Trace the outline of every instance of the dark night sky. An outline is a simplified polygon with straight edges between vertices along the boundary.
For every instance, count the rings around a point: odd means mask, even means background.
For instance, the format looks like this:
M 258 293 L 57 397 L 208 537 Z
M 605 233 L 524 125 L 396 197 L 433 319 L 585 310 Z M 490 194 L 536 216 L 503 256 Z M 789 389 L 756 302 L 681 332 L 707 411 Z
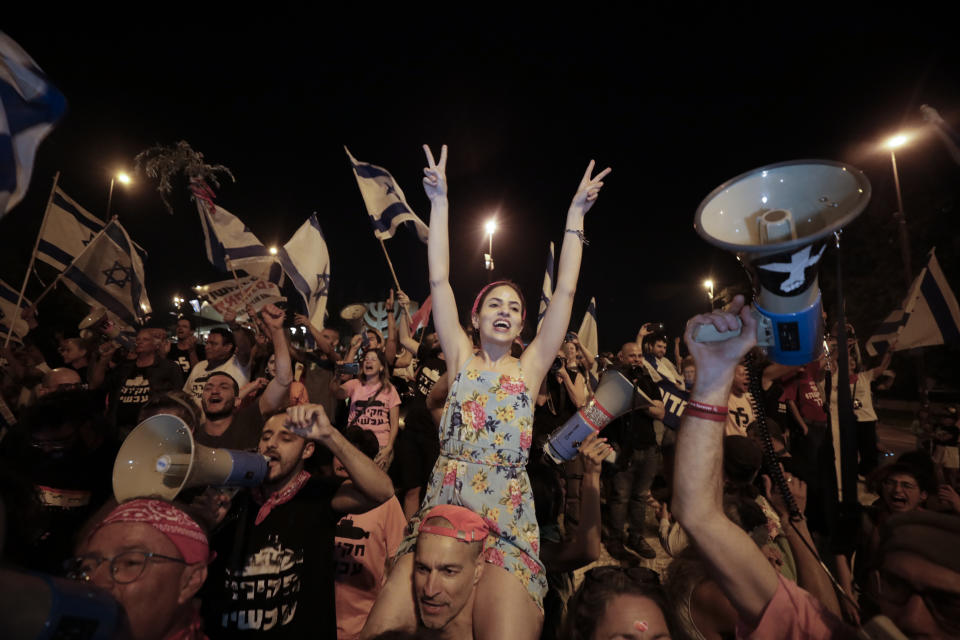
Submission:
M 919 104 L 929 103 L 960 129 L 960 78 L 955 33 L 931 19 L 894 15 L 786 14 L 759 12 L 650 14 L 572 15 L 567 22 L 479 16 L 412 22 L 412 15 L 382 16 L 371 6 L 331 20 L 282 15 L 231 29 L 212 18 L 79 29 L 73 24 L 5 28 L 40 64 L 69 100 L 69 113 L 41 147 L 29 197 L 0 223 L 4 249 L 0 277 L 19 284 L 55 170 L 66 193 L 102 217 L 111 171 L 148 146 L 186 140 L 211 162 L 230 166 L 238 181 L 220 188 L 219 203 L 246 222 L 264 243 L 283 243 L 312 211 L 317 212 L 332 254 L 331 309 L 384 294 L 391 281 L 341 145 L 347 144 L 357 158 L 389 168 L 404 189 L 413 208 L 426 220 L 430 211 L 419 182 L 424 161 L 419 145 L 449 143 L 453 280 L 463 313 L 482 281 L 483 221 L 496 210 L 502 227 L 493 240 L 498 276 L 512 277 L 536 301 L 549 240 L 560 241 L 567 204 L 590 157 L 615 169 L 585 225 L 588 237 L 573 321 L 577 327 L 590 295 L 598 298 L 601 346 L 613 349 L 646 320 L 663 320 L 675 335 L 685 318 L 707 305 L 700 283 L 710 273 L 723 285 L 742 276 L 734 258 L 705 244 L 691 228 L 699 201 L 718 184 L 753 167 L 802 157 L 848 161 L 866 172 L 875 189 L 872 204 L 851 228 L 851 289 L 878 261 L 893 274 L 893 299 L 905 293 L 896 248 L 886 237 L 894 204 L 889 158 L 870 147 L 903 125 L 919 123 Z M 169 312 L 172 294 L 220 277 L 205 260 L 196 212 L 180 188 L 173 217 L 166 213 L 153 186 L 142 181 L 135 189 L 114 194 L 114 208 L 132 236 L 149 251 L 147 285 L 155 310 Z M 959 170 L 938 141 L 930 137 L 899 155 L 907 214 L 918 213 L 925 229 L 913 229 L 916 272 L 933 237 L 948 276 L 958 270 L 954 201 Z M 426 250 L 408 230 L 387 243 L 403 286 L 417 300 L 427 295 Z M 890 309 L 874 309 L 877 321 Z

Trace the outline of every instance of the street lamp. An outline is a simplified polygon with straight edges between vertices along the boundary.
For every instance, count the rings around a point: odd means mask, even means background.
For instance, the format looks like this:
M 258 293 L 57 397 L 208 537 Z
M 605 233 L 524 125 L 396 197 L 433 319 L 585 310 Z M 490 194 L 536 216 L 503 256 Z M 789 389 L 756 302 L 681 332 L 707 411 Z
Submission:
M 181 296 L 180 298 L 179 294 L 173 297 L 173 303 L 177 309 L 178 310 L 179 310 L 185 301 Z
M 484 253 L 485 267 L 488 273 L 488 282 L 492 282 L 492 273 L 494 268 L 494 264 L 492 254 L 492 239 L 497 227 L 496 219 L 492 218 L 485 223 L 485 230 L 488 236 L 489 243 L 488 246 L 488 253 Z
M 278 251 L 277 247 L 275 246 L 271 246 L 270 248 L 269 246 L 269 251 L 270 255 L 275 256 L 277 255 Z
M 119 171 L 112 175 L 108 195 L 108 200 L 106 214 L 107 218 L 109 221 L 112 202 L 112 195 L 115 182 L 119 182 L 128 187 L 132 182 L 130 175 L 123 171 Z
M 894 216 L 898 222 L 901 254 L 907 288 L 911 287 L 912 277 L 911 255 L 908 234 L 896 160 L 896 150 L 909 142 L 911 138 L 908 134 L 900 133 L 887 139 L 883 145 L 890 153 L 898 209 Z
M 713 309 L 714 293 L 714 284 L 712 279 L 707 279 L 703 282 L 703 286 L 707 292 L 708 297 L 709 301 L 709 310 L 712 311 Z

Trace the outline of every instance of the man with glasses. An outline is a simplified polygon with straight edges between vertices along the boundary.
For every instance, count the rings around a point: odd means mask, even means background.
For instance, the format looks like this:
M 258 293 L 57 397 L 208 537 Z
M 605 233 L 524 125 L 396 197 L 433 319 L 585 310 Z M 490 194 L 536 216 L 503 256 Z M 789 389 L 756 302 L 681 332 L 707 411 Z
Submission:
M 726 401 L 738 362 L 756 342 L 757 323 L 741 296 L 737 296 L 728 311 L 695 316 L 688 322 L 685 339 L 698 367 L 698 379 L 685 412 L 678 439 L 676 466 L 685 471 L 675 475 L 673 513 L 697 546 L 719 585 L 739 615 L 737 637 L 774 638 L 855 638 L 855 632 L 826 610 L 813 596 L 779 575 L 745 533 L 725 516 L 721 504 L 721 485 L 717 482 L 722 462 L 722 437 L 726 415 Z M 878 554 L 866 578 L 864 614 L 885 614 L 907 637 L 944 638 L 960 636 L 960 518 L 951 515 L 914 511 L 891 516 L 883 528 Z M 699 343 L 693 337 L 698 326 L 711 324 L 720 332 L 738 330 L 738 320 L 743 323 L 740 335 L 723 342 Z
M 137 499 L 119 505 L 97 524 L 80 548 L 80 554 L 66 563 L 68 576 L 76 579 L 89 581 L 109 591 L 125 610 L 131 639 L 136 640 L 198 640 L 205 637 L 202 631 L 202 624 L 194 598 L 207 576 L 207 565 L 210 555 L 206 533 L 196 520 L 174 504 L 154 499 Z

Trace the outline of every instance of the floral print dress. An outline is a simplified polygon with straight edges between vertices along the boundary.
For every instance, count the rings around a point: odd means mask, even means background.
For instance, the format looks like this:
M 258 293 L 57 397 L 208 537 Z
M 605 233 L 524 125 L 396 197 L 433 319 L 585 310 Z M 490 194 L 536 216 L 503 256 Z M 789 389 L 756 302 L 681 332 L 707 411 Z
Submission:
M 545 569 L 539 558 L 540 538 L 526 465 L 532 439 L 533 405 L 520 369 L 517 377 L 481 370 L 470 366 L 472 357 L 454 379 L 442 415 L 440 429 L 441 453 L 435 465 L 421 509 L 409 522 L 398 556 L 413 550 L 422 516 L 437 504 L 453 504 L 465 507 L 481 515 L 491 530 L 485 545 L 485 560 L 509 571 L 518 578 L 541 609 L 547 589 Z

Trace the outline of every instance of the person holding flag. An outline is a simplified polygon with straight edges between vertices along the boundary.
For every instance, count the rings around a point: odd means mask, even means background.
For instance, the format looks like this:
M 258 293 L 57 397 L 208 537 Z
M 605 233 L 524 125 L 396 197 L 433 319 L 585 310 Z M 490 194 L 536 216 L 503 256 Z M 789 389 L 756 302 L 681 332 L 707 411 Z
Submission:
M 569 208 L 555 291 L 538 335 L 518 359 L 510 351 L 523 326 L 526 312 L 522 295 L 516 284 L 504 280 L 489 284 L 476 296 L 471 313 L 473 329 L 479 338 L 480 349 L 475 355 L 473 342 L 460 325 L 456 302 L 449 280 L 448 206 L 446 177 L 447 147 L 443 146 L 438 163 L 427 146 L 424 185 L 431 207 L 428 259 L 434 321 L 448 367 L 449 395 L 441 423 L 441 451 L 419 513 L 411 519 L 395 565 L 363 630 L 367 638 L 389 629 L 415 629 L 417 618 L 411 583 L 414 567 L 413 550 L 422 517 L 438 504 L 457 504 L 477 513 L 487 522 L 491 533 L 485 544 L 486 565 L 477 586 L 473 615 L 476 638 L 538 638 L 543 622 L 543 598 L 547 590 L 545 570 L 538 557 L 540 542 L 531 489 L 525 468 L 532 439 L 533 401 L 531 397 L 548 373 L 566 333 L 581 262 L 584 216 L 594 203 L 609 168 L 593 176 L 594 162 L 590 162 Z

